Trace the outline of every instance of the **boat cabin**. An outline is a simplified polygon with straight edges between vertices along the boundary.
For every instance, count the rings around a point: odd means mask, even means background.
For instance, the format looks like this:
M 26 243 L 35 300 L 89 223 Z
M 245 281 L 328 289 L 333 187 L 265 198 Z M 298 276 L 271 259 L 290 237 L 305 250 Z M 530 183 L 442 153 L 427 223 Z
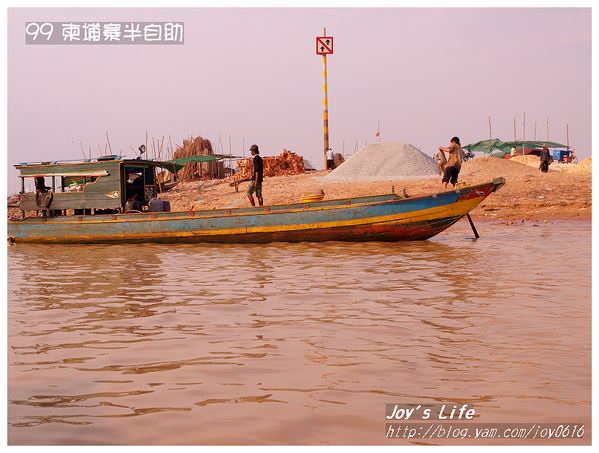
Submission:
M 67 214 L 67 210 L 73 210 L 73 214 L 117 213 L 148 210 L 159 189 L 156 176 L 156 167 L 160 167 L 162 163 L 149 160 L 133 159 L 124 159 L 116 155 L 77 161 L 57 161 L 26 163 L 20 163 L 14 166 L 20 172 L 21 184 L 20 210 L 25 211 L 43 211 L 48 214 Z M 27 178 L 33 179 L 36 192 L 25 192 Z

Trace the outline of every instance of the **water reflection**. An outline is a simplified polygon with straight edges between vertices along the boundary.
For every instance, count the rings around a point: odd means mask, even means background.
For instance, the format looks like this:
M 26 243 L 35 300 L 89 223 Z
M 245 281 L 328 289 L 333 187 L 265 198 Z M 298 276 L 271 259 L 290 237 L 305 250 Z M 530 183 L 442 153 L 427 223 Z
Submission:
M 512 420 L 538 422 L 555 415 L 557 421 L 590 419 L 590 226 L 570 225 L 567 247 L 560 247 L 559 229 L 522 227 L 508 237 L 502 227 L 486 225 L 484 239 L 474 242 L 454 233 L 430 241 L 413 243 L 222 245 L 13 246 L 9 248 L 9 440 L 18 443 L 384 443 L 382 414 L 385 403 L 473 402 L 483 422 Z M 557 282 L 547 278 L 547 269 L 568 266 L 570 278 Z M 555 245 L 549 251 L 540 238 Z

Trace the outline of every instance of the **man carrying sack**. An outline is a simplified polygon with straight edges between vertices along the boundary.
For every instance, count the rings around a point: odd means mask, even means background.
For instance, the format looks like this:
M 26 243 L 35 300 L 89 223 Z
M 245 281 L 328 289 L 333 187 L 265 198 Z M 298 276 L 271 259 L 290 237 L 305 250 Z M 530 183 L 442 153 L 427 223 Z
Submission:
M 454 188 L 456 186 L 458 177 L 461 167 L 463 153 L 459 138 L 455 135 L 451 140 L 449 147 L 439 147 L 439 151 L 444 155 L 447 151 L 448 155 L 447 162 L 445 167 L 443 179 L 442 180 L 443 188 L 446 189 L 449 182 L 450 182 Z

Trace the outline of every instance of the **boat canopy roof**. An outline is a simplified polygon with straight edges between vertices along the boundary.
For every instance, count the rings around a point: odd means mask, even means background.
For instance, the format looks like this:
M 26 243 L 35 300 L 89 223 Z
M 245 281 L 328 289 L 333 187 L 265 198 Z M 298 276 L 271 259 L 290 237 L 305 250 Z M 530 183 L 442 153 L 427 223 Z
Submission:
M 24 162 L 18 163 L 14 165 L 16 169 L 27 167 L 44 167 L 60 165 L 77 166 L 83 164 L 89 165 L 90 164 L 101 164 L 107 162 L 121 161 L 123 156 L 112 155 L 110 156 L 102 156 L 98 158 L 90 159 L 77 159 L 65 160 L 43 161 Z
M 106 170 L 94 169 L 97 167 L 107 166 L 107 164 L 122 163 L 133 166 L 151 166 L 164 168 L 172 172 L 177 171 L 184 167 L 188 162 L 211 162 L 224 158 L 220 155 L 211 155 L 193 156 L 164 161 L 160 161 L 137 159 L 123 159 L 122 156 L 112 155 L 110 156 L 103 156 L 96 159 L 72 160 L 41 161 L 37 162 L 26 162 L 15 164 L 15 168 L 25 172 L 27 177 L 38 176 L 103 176 L 107 174 Z
M 52 177 L 56 176 L 69 177 L 99 177 L 106 176 L 109 174 L 106 170 L 88 171 L 54 171 L 50 170 L 52 171 L 34 173 L 30 174 L 21 175 L 21 177 Z

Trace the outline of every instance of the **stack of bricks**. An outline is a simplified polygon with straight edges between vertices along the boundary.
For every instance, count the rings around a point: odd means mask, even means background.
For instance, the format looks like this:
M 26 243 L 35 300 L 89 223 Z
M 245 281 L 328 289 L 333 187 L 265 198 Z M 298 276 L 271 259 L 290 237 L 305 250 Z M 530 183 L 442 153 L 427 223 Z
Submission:
M 300 174 L 305 172 L 303 157 L 300 156 L 286 149 L 285 149 L 277 156 L 269 156 L 263 157 L 264 176 L 276 176 Z M 239 178 L 247 178 L 251 177 L 252 165 L 252 158 L 248 158 L 237 161 L 237 174 Z
M 344 156 L 340 153 L 334 153 L 334 167 L 336 168 L 342 164 L 345 160 Z

